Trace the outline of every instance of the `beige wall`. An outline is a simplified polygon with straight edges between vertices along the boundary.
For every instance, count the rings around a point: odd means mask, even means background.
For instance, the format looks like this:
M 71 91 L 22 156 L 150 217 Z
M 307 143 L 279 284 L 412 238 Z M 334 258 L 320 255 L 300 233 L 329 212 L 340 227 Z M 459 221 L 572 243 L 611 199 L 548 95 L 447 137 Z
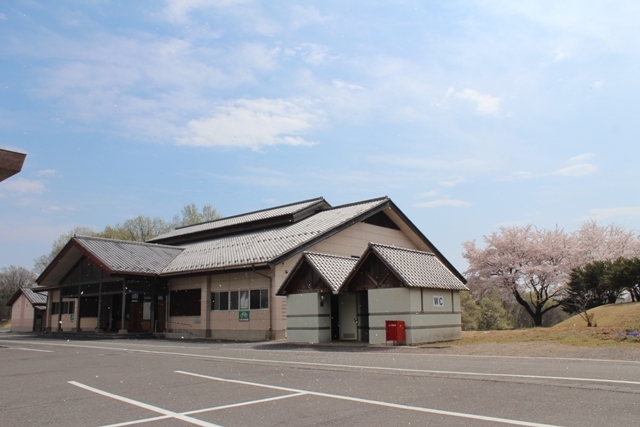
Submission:
M 346 256 L 361 256 L 370 242 L 385 244 L 413 249 L 417 249 L 414 243 L 401 231 L 363 223 L 357 223 L 337 234 L 313 246 L 309 251 Z
M 271 338 L 270 319 L 277 310 L 274 306 L 274 289 L 269 287 L 273 271 L 261 271 L 218 274 L 185 278 L 171 279 L 169 286 L 170 290 L 201 289 L 201 316 L 178 316 L 168 317 L 169 323 L 166 328 L 176 332 L 187 333 L 191 336 L 238 340 L 262 340 Z M 251 310 L 248 323 L 239 321 L 238 310 L 218 311 L 212 311 L 210 305 L 210 292 L 250 290 L 256 289 L 270 289 L 269 309 Z M 168 301 L 167 310 L 172 302 Z
M 29 332 L 33 331 L 34 321 L 34 308 L 26 297 L 22 294 L 14 303 L 12 306 L 11 319 L 11 332 Z

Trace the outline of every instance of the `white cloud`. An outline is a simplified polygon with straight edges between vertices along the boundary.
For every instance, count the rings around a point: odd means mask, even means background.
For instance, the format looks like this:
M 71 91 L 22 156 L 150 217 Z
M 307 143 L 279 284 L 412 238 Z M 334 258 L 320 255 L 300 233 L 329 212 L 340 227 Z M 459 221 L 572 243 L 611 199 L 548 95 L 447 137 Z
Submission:
M 446 207 L 468 207 L 472 205 L 471 203 L 462 200 L 454 199 L 439 199 L 425 202 L 421 202 L 414 205 L 416 207 L 423 208 Z
M 582 162 L 588 159 L 595 157 L 595 153 L 582 153 L 584 154 L 577 155 L 569 159 L 568 162 L 573 163 Z
M 51 177 L 56 176 L 58 175 L 58 171 L 54 169 L 43 169 L 45 170 L 41 170 L 36 173 L 36 176 L 41 177 Z
M 5 14 L 1 13 L 0 14 L 0 20 L 7 20 L 7 18 Z
M 590 212 L 590 216 L 584 219 L 592 219 L 603 220 L 608 218 L 624 216 L 631 217 L 640 217 L 640 206 L 636 206 L 634 207 L 629 207 L 607 208 L 592 209 Z
M 301 136 L 316 128 L 321 120 L 321 112 L 309 112 L 303 102 L 296 102 L 279 99 L 262 99 L 243 99 L 234 101 L 219 107 L 215 110 L 212 116 L 190 121 L 184 135 L 175 139 L 179 145 L 198 146 L 209 146 L 244 147 L 256 150 L 264 146 L 285 145 L 298 145 L 309 146 L 314 144 L 306 140 Z
M 578 164 L 566 167 L 553 172 L 553 174 L 565 176 L 572 176 L 574 177 L 581 176 L 593 173 L 597 171 L 597 166 L 590 164 L 584 163 L 582 164 Z
M 438 181 L 438 184 L 444 187 L 454 187 L 460 184 L 468 181 L 468 180 L 462 177 L 451 177 L 453 178 L 445 179 Z
M 22 178 L 14 178 L 16 177 L 5 180 L 2 184 L 1 190 L 13 193 L 22 194 L 42 194 L 45 190 L 45 186 L 43 182 L 34 180 L 30 180 Z
M 458 97 L 472 102 L 476 104 L 476 111 L 478 114 L 498 117 L 502 116 L 501 98 L 486 94 L 483 94 L 475 90 L 466 87 L 465 89 L 457 93 Z
M 194 10 L 202 8 L 215 6 L 219 7 L 234 6 L 242 4 L 246 4 L 250 2 L 250 0 L 217 0 L 215 3 L 210 0 L 167 0 L 166 5 L 163 12 L 166 19 L 175 23 L 183 23 L 188 21 L 188 15 Z
M 363 87 L 359 85 L 350 83 L 340 80 L 332 80 L 332 83 L 335 88 L 340 89 L 359 90 L 363 89 Z

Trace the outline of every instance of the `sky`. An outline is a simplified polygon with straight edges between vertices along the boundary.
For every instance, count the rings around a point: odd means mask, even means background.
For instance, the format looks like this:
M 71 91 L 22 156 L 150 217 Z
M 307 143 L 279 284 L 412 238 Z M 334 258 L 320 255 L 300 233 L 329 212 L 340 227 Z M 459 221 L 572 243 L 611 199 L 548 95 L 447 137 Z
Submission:
M 187 204 L 213 205 L 224 217 L 322 196 L 333 206 L 388 195 L 460 272 L 466 270 L 462 242 L 481 239 L 502 226 L 533 224 L 543 229 L 558 226 L 572 232 L 588 219 L 640 230 L 640 119 L 640 43 L 640 1 L 348 1 L 262 2 L 246 0 L 84 1 L 11 0 L 0 3 L 0 147 L 28 154 L 22 172 L 0 183 L 0 267 L 15 265 L 31 269 L 35 258 L 50 251 L 54 239 L 79 225 L 99 230 L 142 214 L 169 220 Z

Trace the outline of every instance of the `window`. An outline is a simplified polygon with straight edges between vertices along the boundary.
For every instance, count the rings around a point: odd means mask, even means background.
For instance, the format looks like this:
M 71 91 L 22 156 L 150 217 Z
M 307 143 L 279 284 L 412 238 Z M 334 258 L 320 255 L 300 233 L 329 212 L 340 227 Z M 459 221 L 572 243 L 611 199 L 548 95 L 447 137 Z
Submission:
M 190 289 L 186 290 L 178 290 L 170 292 L 170 316 L 200 316 L 201 312 L 201 305 L 200 301 L 201 293 L 201 289 Z
M 249 304 L 249 291 L 244 290 L 246 291 L 240 291 L 240 310 L 249 310 L 250 305 Z
M 52 315 L 61 314 L 74 314 L 75 312 L 75 302 L 73 301 L 62 302 L 62 306 L 60 306 L 60 303 L 52 303 Z M 59 309 L 62 307 L 62 310 Z
M 63 302 L 62 309 L 62 314 L 74 314 L 75 312 L 75 302 L 73 301 L 66 301 L 68 302 Z
M 231 292 L 230 293 L 230 310 L 238 310 L 239 306 L 238 301 L 238 291 L 233 291 Z
M 268 309 L 268 289 L 262 289 L 260 290 L 250 290 L 250 310 L 264 309 Z
M 225 311 L 229 310 L 229 292 L 215 292 L 211 294 L 211 310 L 216 310 Z
M 269 299 L 268 289 L 259 289 L 257 290 L 246 290 L 226 292 L 217 292 L 211 293 L 211 310 L 227 311 L 228 310 L 240 310 L 244 311 L 249 310 L 253 310 L 268 309 Z

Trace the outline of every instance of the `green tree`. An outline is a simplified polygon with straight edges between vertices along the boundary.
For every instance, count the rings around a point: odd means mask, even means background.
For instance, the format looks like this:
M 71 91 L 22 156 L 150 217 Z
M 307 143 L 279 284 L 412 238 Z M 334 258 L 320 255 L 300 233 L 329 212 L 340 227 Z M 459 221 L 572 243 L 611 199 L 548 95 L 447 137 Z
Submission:
M 172 225 L 158 217 L 152 218 L 145 216 L 139 216 L 128 220 L 121 224 L 119 223 L 114 226 L 108 226 L 101 232 L 97 234 L 100 237 L 131 241 L 144 242 L 170 230 Z
M 9 267 L 3 267 L 0 271 L 0 319 L 7 319 L 11 317 L 11 307 L 7 307 L 7 303 L 19 288 L 23 286 L 28 286 L 34 283 L 36 277 L 32 272 L 25 268 L 12 265 Z
M 577 313 L 587 322 L 587 327 L 595 326 L 593 314 L 589 313 L 589 309 L 609 303 L 614 303 L 622 290 L 618 286 L 614 285 L 612 281 L 607 279 L 607 275 L 613 263 L 606 261 L 594 261 L 583 266 L 575 268 L 571 271 L 570 278 L 567 288 L 567 295 L 562 302 L 564 311 L 572 314 Z
M 621 291 L 626 290 L 630 293 L 633 301 L 640 301 L 640 258 L 634 257 L 636 258 L 619 258 L 612 263 L 611 264 L 606 273 L 606 280 L 610 285 L 612 287 L 617 288 Z
M 478 322 L 478 330 L 497 330 L 510 329 L 513 327 L 509 313 L 505 308 L 498 291 L 486 293 L 479 301 L 480 311 L 480 316 Z
M 468 331 L 473 330 L 477 330 L 480 317 L 480 309 L 476 301 L 473 296 L 470 292 L 460 292 L 461 308 L 461 316 L 462 330 Z
M 182 227 L 210 221 L 217 219 L 221 217 L 215 208 L 208 204 L 203 207 L 201 211 L 200 211 L 195 203 L 191 203 L 184 206 L 180 214 L 175 215 L 173 219 L 173 223 L 175 227 Z

